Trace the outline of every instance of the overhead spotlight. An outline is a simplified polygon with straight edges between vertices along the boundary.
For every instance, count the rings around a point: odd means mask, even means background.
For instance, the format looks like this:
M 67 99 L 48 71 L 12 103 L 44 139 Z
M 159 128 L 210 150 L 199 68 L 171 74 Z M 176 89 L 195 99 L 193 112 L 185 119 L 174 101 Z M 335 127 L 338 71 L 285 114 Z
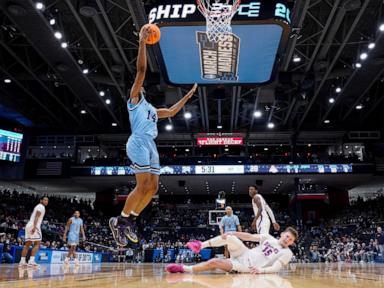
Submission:
M 56 24 L 56 20 L 53 18 L 52 17 L 49 21 L 49 24 L 52 25 L 52 26 Z
M 341 88 L 339 87 L 338 87 L 335 89 L 336 93 L 340 93 L 341 92 Z
M 165 127 L 165 128 L 167 131 L 171 131 L 173 128 L 174 127 L 170 124 L 167 124 Z
M 90 71 L 86 68 L 82 70 L 83 74 L 88 74 L 89 72 Z
M 363 52 L 360 56 L 360 59 L 363 60 L 367 59 L 368 55 L 368 54 L 364 52 L 364 54 Z
M 382 24 L 379 26 L 379 30 L 382 32 L 384 32 L 384 24 Z
M 357 109 L 355 110 L 360 110 L 364 107 L 360 104 L 355 107 Z
M 264 147 L 264 151 L 268 151 L 270 149 L 266 147 L 265 149 Z
M 78 62 L 78 64 L 82 65 L 84 62 L 82 59 L 80 59 L 76 62 Z
M 104 95 L 105 97 L 105 92 L 104 91 L 100 91 L 99 94 L 99 95 L 103 97 Z
M 189 152 L 190 151 L 187 147 L 185 150 L 185 152 Z
M 293 57 L 293 62 L 295 62 L 296 63 L 301 62 L 301 57 L 300 57 L 296 55 Z
M 61 32 L 57 31 L 54 33 L 55 38 L 60 39 L 62 39 L 63 36 Z
M 45 7 L 43 3 L 41 2 L 36 2 L 35 7 L 37 8 L 35 9 L 42 10 L 45 8 Z
M 112 123 L 112 126 L 115 127 L 117 126 L 117 123 Z
M 362 67 L 361 63 L 357 62 L 355 65 L 356 68 L 361 68 Z
M 309 147 L 313 146 L 309 143 L 308 146 Z
M 335 99 L 333 98 L 329 98 L 329 103 L 333 104 L 335 101 Z
M 228 152 L 230 150 L 227 148 L 225 148 L 225 152 Z
M 67 48 L 68 46 L 69 45 L 65 42 L 61 43 L 61 45 L 62 48 Z
M 273 129 L 275 126 L 275 124 L 271 122 L 270 123 L 269 122 L 267 126 L 269 129 Z
M 371 49 L 375 48 L 375 43 L 373 42 L 371 42 L 368 46 L 369 49 Z
M 86 110 L 81 110 L 81 114 L 86 114 Z
M 217 125 L 217 129 L 222 129 L 224 127 L 221 125 Z
M 105 102 L 107 105 L 111 104 L 111 100 L 110 99 L 106 99 Z
M 192 113 L 190 112 L 185 112 L 184 114 L 184 118 L 187 119 L 191 119 L 192 117 Z
M 11 79 L 7 79 L 9 78 L 5 79 L 4 78 L 4 83 L 7 83 L 8 84 L 12 82 Z
M 262 112 L 260 111 L 255 111 L 253 114 L 254 117 L 256 118 L 260 118 L 262 116 Z
M 325 125 L 326 124 L 329 124 L 330 122 L 330 120 L 326 119 L 328 120 L 324 120 Z

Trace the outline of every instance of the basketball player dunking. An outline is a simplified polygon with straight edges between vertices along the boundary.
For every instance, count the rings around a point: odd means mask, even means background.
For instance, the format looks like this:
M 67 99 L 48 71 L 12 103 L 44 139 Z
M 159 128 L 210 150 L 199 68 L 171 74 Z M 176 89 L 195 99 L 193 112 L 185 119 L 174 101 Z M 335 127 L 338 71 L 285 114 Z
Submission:
M 252 199 L 252 204 L 255 215 L 255 217 L 252 224 L 252 228 L 259 234 L 269 234 L 270 228 L 270 219 L 272 220 L 273 226 L 277 232 L 280 228 L 279 224 L 276 222 L 273 211 L 271 209 L 262 196 L 258 192 L 257 186 L 251 185 L 249 187 L 249 194 Z
M 166 270 L 171 273 L 185 273 L 183 272 L 195 273 L 217 269 L 227 272 L 252 273 L 252 274 L 275 273 L 289 263 L 293 255 L 292 251 L 287 247 L 291 246 L 298 237 L 297 231 L 291 227 L 287 227 L 281 234 L 280 240 L 270 235 L 266 234 L 253 234 L 241 232 L 233 232 L 222 235 L 203 242 L 197 241 L 188 242 L 187 247 L 198 254 L 202 249 L 210 247 L 218 247 L 228 245 L 228 249 L 230 253 L 230 259 L 221 259 L 215 258 L 205 262 L 196 265 L 190 266 L 175 264 L 171 264 L 166 267 Z M 261 243 L 256 248 L 250 249 L 245 246 L 242 241 L 251 241 Z
M 134 83 L 130 91 L 129 98 L 127 103 L 132 133 L 126 145 L 127 154 L 131 161 L 135 173 L 136 181 L 136 185 L 133 191 L 128 195 L 123 210 L 119 216 L 113 217 L 109 220 L 109 225 L 116 243 L 120 246 L 127 246 L 127 239 L 134 243 L 138 242 L 136 231 L 135 219 L 151 200 L 153 195 L 157 193 L 159 180 L 160 168 L 159 156 L 156 145 L 154 141 L 158 134 L 157 123 L 158 119 L 174 117 L 181 110 L 189 99 L 194 95 L 197 85 L 195 84 L 191 90 L 180 100 L 170 108 L 157 109 L 145 100 L 145 92 L 143 88 L 147 66 L 146 45 L 147 38 L 151 35 L 151 31 L 148 26 L 144 26 L 140 33 L 139 50 L 137 60 L 137 71 Z
M 45 214 L 45 206 L 47 206 L 49 201 L 48 197 L 40 197 L 40 204 L 36 205 L 30 218 L 30 219 L 25 228 L 25 243 L 21 255 L 21 259 L 19 263 L 19 266 L 27 265 L 26 261 L 26 257 L 29 249 L 32 243 L 34 244 L 28 264 L 28 265 L 36 267 L 40 266 L 35 262 L 35 256 L 40 246 L 42 239 L 41 224 Z
M 83 220 L 80 217 L 80 213 L 79 211 L 75 211 L 74 215 L 67 222 L 65 228 L 63 239 L 65 243 L 67 239 L 67 232 L 69 231 L 68 235 L 68 239 L 67 243 L 69 247 L 69 250 L 64 262 L 65 264 L 69 264 L 69 261 L 72 256 L 74 259 L 75 265 L 79 265 L 79 261 L 76 256 L 76 248 L 79 243 L 79 239 L 80 231 L 81 231 L 84 242 L 86 240 L 84 228 L 83 224 Z

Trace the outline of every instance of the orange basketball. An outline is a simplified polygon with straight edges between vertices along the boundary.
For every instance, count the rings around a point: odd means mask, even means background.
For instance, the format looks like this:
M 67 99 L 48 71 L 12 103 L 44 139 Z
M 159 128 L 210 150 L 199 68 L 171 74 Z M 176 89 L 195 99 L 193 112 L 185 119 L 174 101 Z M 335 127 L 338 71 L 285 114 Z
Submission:
M 158 43 L 161 37 L 161 33 L 159 28 L 157 25 L 153 24 L 145 24 L 142 29 L 144 29 L 149 28 L 151 32 L 146 42 L 146 43 L 150 45 L 154 45 L 154 44 Z

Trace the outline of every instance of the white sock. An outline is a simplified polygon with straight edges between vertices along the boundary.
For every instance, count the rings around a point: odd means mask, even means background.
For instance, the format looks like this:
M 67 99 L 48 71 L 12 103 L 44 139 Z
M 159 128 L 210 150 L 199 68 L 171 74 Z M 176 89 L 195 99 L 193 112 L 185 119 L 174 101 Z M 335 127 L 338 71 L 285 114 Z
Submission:
M 131 213 L 132 215 L 137 217 L 138 215 L 139 217 L 139 214 L 133 211 L 131 211 Z
M 184 271 L 189 273 L 193 273 L 193 271 L 192 266 L 188 266 L 184 265 L 183 266 Z
M 220 236 L 218 236 L 209 240 L 202 242 L 202 249 L 209 247 L 219 247 L 223 246 L 227 244 L 227 241 Z
M 29 262 L 35 262 L 35 257 L 33 256 L 31 256 L 29 260 Z
M 129 217 L 129 214 L 125 214 L 122 210 L 121 215 L 123 217 Z
M 26 263 L 26 257 L 21 257 L 20 263 Z

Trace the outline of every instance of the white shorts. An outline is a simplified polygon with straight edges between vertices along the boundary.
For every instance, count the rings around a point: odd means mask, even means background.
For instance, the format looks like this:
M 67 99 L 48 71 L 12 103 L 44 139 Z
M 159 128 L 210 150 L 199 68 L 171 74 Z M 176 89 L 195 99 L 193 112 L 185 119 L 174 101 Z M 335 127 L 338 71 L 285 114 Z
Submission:
M 256 228 L 257 234 L 270 234 L 270 225 L 271 223 L 268 217 L 261 215 L 257 221 L 256 224 Z
M 34 232 L 35 233 L 32 233 L 33 225 L 32 223 L 28 223 L 25 228 L 25 241 L 30 241 L 34 242 L 38 241 L 42 241 L 42 238 L 41 227 L 37 227 Z
M 232 271 L 237 271 L 235 272 L 243 273 L 250 272 L 249 267 L 248 258 L 249 260 L 248 254 L 249 250 L 240 239 L 235 236 L 233 236 L 229 235 L 228 237 L 227 235 L 227 240 L 228 250 L 230 254 L 230 260 L 232 264 Z

